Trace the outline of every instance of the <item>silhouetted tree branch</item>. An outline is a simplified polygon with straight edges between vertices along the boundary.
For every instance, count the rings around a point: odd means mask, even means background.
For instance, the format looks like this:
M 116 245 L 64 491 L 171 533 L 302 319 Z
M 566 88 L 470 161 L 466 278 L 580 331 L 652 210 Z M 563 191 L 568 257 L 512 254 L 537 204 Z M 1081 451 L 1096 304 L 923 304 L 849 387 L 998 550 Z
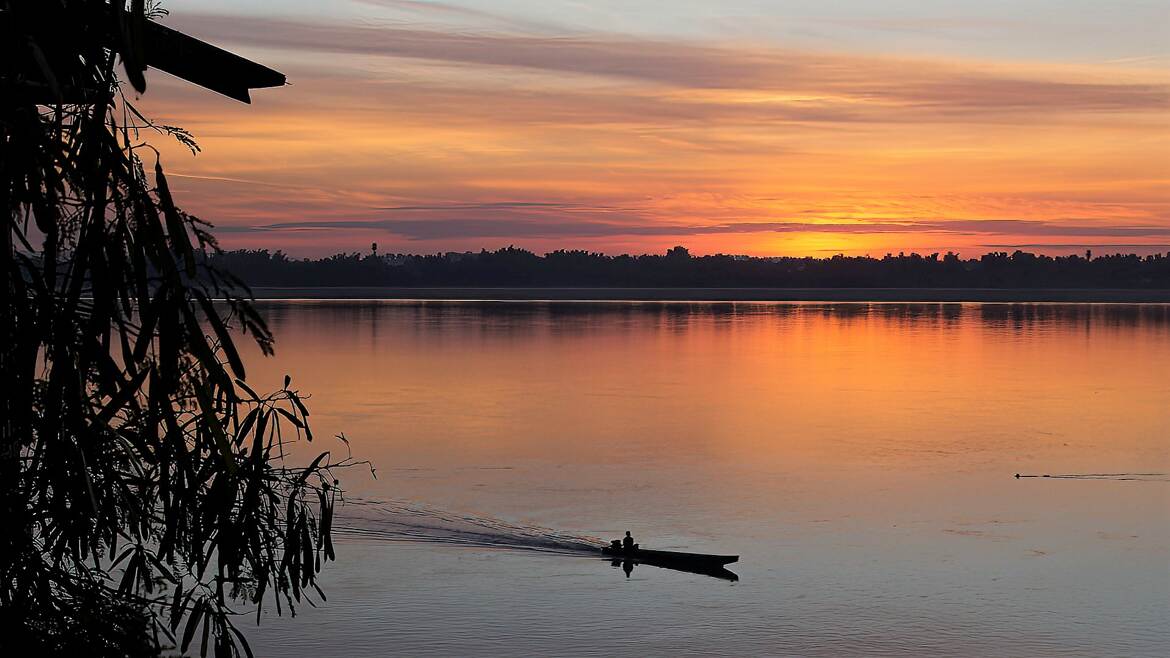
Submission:
M 137 89 L 144 90 L 150 17 L 158 10 L 141 1 L 45 0 L 0 2 L 0 204 L 6 217 L 0 326 L 0 407 L 0 644 L 34 655 L 105 656 L 154 655 L 166 644 L 227 657 L 251 652 L 234 622 L 237 607 L 290 609 L 317 590 L 316 576 L 324 562 L 334 558 L 330 522 L 339 493 L 334 470 L 354 462 L 323 452 L 299 466 L 285 460 L 294 443 L 312 440 L 306 406 L 287 378 L 281 391 L 260 395 L 246 384 L 245 365 L 233 340 L 240 330 L 271 354 L 273 337 L 250 303 L 246 286 L 209 264 L 216 245 L 205 224 L 176 207 L 150 136 L 170 135 L 195 148 L 187 132 L 150 123 L 120 93 L 118 60 Z

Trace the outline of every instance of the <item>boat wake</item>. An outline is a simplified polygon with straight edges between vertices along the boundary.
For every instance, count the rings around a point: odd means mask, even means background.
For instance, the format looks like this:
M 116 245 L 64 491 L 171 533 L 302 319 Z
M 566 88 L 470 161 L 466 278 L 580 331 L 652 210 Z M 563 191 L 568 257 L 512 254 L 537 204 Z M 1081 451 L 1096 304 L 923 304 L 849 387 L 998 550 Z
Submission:
M 1162 473 L 1090 473 L 1084 474 L 1016 474 L 1015 479 L 1030 478 L 1037 478 L 1083 480 L 1142 481 L 1170 481 L 1170 474 Z
M 519 525 L 488 517 L 460 515 L 401 502 L 348 498 L 335 510 L 334 531 L 339 534 L 388 541 L 444 544 L 486 548 L 498 548 L 572 554 L 595 553 L 605 543 L 597 538 L 560 532 L 543 527 Z

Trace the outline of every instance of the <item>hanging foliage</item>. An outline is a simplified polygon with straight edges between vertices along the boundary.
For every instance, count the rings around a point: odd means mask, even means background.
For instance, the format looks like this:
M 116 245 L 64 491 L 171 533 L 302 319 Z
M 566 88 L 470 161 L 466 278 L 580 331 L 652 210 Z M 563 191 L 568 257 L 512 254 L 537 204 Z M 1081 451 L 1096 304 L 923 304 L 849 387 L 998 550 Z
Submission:
M 39 0 L 0 2 L 0 199 L 5 215 L 0 354 L 0 529 L 0 646 L 26 647 L 43 655 L 154 655 L 167 646 L 217 656 L 250 655 L 236 615 L 274 605 L 282 613 L 311 597 L 323 598 L 315 580 L 324 562 L 334 558 L 330 523 L 339 493 L 335 469 L 354 463 L 323 451 L 288 453 L 292 444 L 312 442 L 308 409 L 289 379 L 277 392 L 261 394 L 250 388 L 236 339 L 243 335 L 271 355 L 274 340 L 241 282 L 207 265 L 217 247 L 207 224 L 183 212 L 173 198 L 151 137 L 174 137 L 195 150 L 190 134 L 148 121 L 121 92 L 120 74 L 142 93 L 158 9 L 141 1 Z M 232 78 L 232 89 L 247 90 L 247 82 Z

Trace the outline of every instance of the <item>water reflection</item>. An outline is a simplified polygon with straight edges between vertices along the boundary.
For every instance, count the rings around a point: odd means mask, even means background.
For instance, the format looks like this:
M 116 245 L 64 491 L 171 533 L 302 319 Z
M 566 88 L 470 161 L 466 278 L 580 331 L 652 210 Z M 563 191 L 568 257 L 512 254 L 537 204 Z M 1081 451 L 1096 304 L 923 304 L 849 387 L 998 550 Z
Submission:
M 1170 365 L 1166 338 L 1170 328 L 1170 305 L 818 303 L 331 302 L 265 302 L 263 308 L 278 337 L 277 359 L 260 361 L 253 369 L 261 387 L 276 385 L 289 372 L 313 394 L 318 436 L 343 432 L 364 444 L 362 453 L 381 467 L 446 465 L 452 459 L 500 461 L 539 458 L 629 463 L 640 459 L 704 455 L 776 465 L 802 463 L 814 468 L 857 461 L 891 467 L 914 467 L 910 457 L 999 450 L 1022 440 L 1069 447 L 1068 456 L 1115 450 L 1150 456 L 1164 452 L 1155 442 L 1167 389 L 1158 364 Z
M 1161 656 L 1170 639 L 1170 580 L 1165 569 L 1170 536 L 1170 488 L 1163 482 L 1097 478 L 1014 478 L 1015 474 L 1149 474 L 1170 472 L 1170 307 L 1157 305 L 953 304 L 278 302 L 263 305 L 278 337 L 277 357 L 251 366 L 249 383 L 279 387 L 286 372 L 308 389 L 317 436 L 346 432 L 358 457 L 373 459 L 383 479 L 344 481 L 351 495 L 417 502 L 467 518 L 486 517 L 588 537 L 613 537 L 632 526 L 663 550 L 742 555 L 740 585 L 720 588 L 707 577 L 654 568 L 652 578 L 604 578 L 651 565 L 620 562 L 612 573 L 600 559 L 551 551 L 504 551 L 458 524 L 452 542 L 424 545 L 385 542 L 386 534 L 417 533 L 416 520 L 367 513 L 378 525 L 342 547 L 328 606 L 310 612 L 321 624 L 263 626 L 265 655 L 328 655 L 344 640 L 347 656 L 382 656 L 390 644 L 403 655 L 466 655 L 488 646 L 512 655 L 630 653 L 629 641 L 655 629 L 651 653 L 666 655 Z
M 615 567 L 620 566 L 625 574 L 626 578 L 630 578 L 634 568 L 634 562 L 630 559 L 620 560 L 616 559 L 612 560 L 611 565 Z
M 276 329 L 287 324 L 295 312 L 300 323 L 308 311 L 322 327 L 366 327 L 376 336 L 380 324 L 389 321 L 422 333 L 456 324 L 475 329 L 485 335 L 530 334 L 539 330 L 572 335 L 596 329 L 648 328 L 673 332 L 685 331 L 698 322 L 726 329 L 745 318 L 798 319 L 813 321 L 831 321 L 846 324 L 876 319 L 893 326 L 944 327 L 974 320 L 992 327 L 1027 329 L 1038 326 L 1136 328 L 1163 328 L 1170 324 L 1170 305 L 1159 304 L 885 303 L 658 302 L 468 302 L 372 300 L 260 301 L 271 325 Z

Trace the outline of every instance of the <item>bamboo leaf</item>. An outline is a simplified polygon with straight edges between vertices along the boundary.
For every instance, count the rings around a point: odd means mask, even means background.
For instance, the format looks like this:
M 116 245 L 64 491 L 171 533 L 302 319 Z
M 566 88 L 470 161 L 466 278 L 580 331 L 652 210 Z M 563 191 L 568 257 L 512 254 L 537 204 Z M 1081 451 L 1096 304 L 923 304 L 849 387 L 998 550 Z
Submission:
M 181 606 L 183 598 L 183 583 L 180 579 L 175 585 L 175 591 L 170 610 L 170 628 L 173 632 L 177 627 L 182 615 L 183 610 Z
M 137 554 L 128 561 L 118 588 L 122 593 L 130 593 L 134 588 L 138 571 L 138 566 L 140 559 L 140 554 Z
M 280 407 L 275 407 L 275 410 L 297 427 L 303 429 L 305 426 L 304 422 L 286 410 Z
M 191 611 L 184 629 L 181 651 L 185 653 L 188 649 L 198 627 L 199 622 L 203 615 L 205 602 L 201 598 L 195 605 Z
M 206 424 L 213 437 L 228 472 L 234 475 L 237 468 L 227 435 L 213 405 L 209 394 L 204 384 L 200 382 L 193 385 L 193 390 L 199 402 L 202 413 L 201 418 Z
M 310 415 L 308 410 L 301 400 L 299 395 L 294 394 L 290 396 L 292 401 L 301 413 L 302 417 L 306 418 Z
M 313 473 L 317 471 L 320 464 L 330 453 L 327 451 L 318 455 L 308 467 L 304 469 L 298 478 L 295 486 L 299 487 L 304 484 L 308 477 Z
M 202 633 L 202 637 L 200 645 L 200 658 L 206 658 L 210 627 L 211 620 L 213 616 L 210 611 L 204 615 L 204 619 Z
M 240 445 L 246 437 L 255 423 L 261 412 L 261 407 L 254 407 L 247 415 L 236 431 L 236 444 Z
M 255 658 L 253 653 L 243 633 L 233 626 L 229 628 L 236 636 L 239 642 L 239 646 L 243 649 L 247 657 L 248 658 Z
M 245 378 L 245 371 L 243 363 L 231 337 L 225 325 L 211 302 L 203 292 L 196 290 L 195 294 L 201 306 L 217 337 L 235 377 L 241 380 Z
M 102 424 L 106 424 L 132 399 L 141 391 L 141 387 L 150 371 L 143 369 L 128 381 L 123 382 L 116 394 L 105 406 L 97 417 L 97 421 Z
M 155 169 L 156 187 L 160 205 L 166 222 L 168 236 L 172 249 L 182 257 L 188 278 L 196 277 L 196 269 L 193 249 L 187 232 L 187 228 L 180 215 L 171 196 L 168 184 L 160 162 L 156 161 Z
M 259 401 L 261 398 L 253 389 L 246 384 L 243 380 L 238 379 L 234 382 L 242 388 L 251 396 L 252 401 Z
M 190 308 L 184 304 L 180 306 L 187 326 L 191 351 L 207 371 L 209 376 L 222 389 L 226 391 L 232 391 L 232 382 L 223 366 L 216 358 L 209 345 Z

